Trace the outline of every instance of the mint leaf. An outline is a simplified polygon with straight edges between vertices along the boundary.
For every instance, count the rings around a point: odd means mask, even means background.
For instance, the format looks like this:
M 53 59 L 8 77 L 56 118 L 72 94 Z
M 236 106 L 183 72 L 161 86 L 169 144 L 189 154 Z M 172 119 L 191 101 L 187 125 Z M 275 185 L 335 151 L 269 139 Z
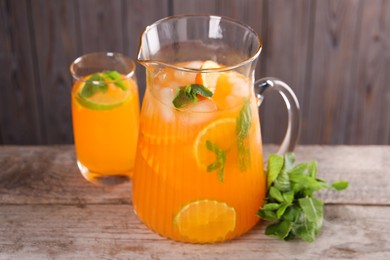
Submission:
M 238 159 L 239 167 L 240 171 L 246 171 L 250 164 L 250 153 L 249 144 L 245 144 L 244 142 L 239 140 L 238 143 Z
M 269 191 L 269 194 L 270 198 L 275 200 L 279 202 L 284 202 L 284 199 L 280 191 L 274 187 L 271 187 Z
M 294 192 L 291 190 L 282 194 L 285 202 L 291 204 L 293 202 L 294 198 Z
M 190 84 L 190 85 L 179 87 L 177 90 L 176 95 L 172 102 L 175 107 L 177 108 L 181 108 L 190 104 L 192 104 L 198 102 L 198 98 L 197 95 L 199 95 L 205 97 L 211 97 L 214 95 L 213 94 L 209 89 L 202 85 L 198 84 Z
M 239 115 L 236 121 L 237 122 L 236 129 L 236 133 L 237 137 L 239 140 L 243 140 L 247 137 L 251 124 L 251 112 L 250 101 L 246 100 L 244 104 L 239 113 Z
M 262 208 L 262 210 L 277 210 L 281 205 L 277 203 L 269 203 L 265 204 Z
M 207 171 L 210 172 L 217 170 L 217 177 L 220 182 L 224 182 L 224 173 L 226 158 L 226 152 L 224 151 L 220 148 L 214 143 L 208 140 L 206 142 L 206 146 L 209 151 L 213 152 L 216 156 L 216 161 L 211 164 L 207 166 Z
M 290 205 L 287 203 L 282 203 L 282 205 L 277 209 L 276 214 L 278 219 L 280 219 L 285 212 L 287 208 Z
M 92 96 L 98 92 L 100 92 L 99 91 L 104 93 L 108 90 L 108 86 L 106 81 L 113 81 L 114 85 L 115 85 L 125 91 L 127 90 L 127 89 L 122 80 L 122 76 L 119 72 L 115 71 L 106 71 L 102 73 L 95 73 L 90 76 L 85 82 L 85 84 L 79 94 L 80 98 L 87 98 Z
M 316 229 L 318 229 L 322 226 L 323 218 L 323 206 L 324 206 L 323 202 L 317 199 L 308 197 L 306 198 L 302 198 L 298 200 L 299 205 L 309 221 L 310 221 L 314 224 Z
M 291 187 L 289 177 L 286 171 L 284 170 L 282 170 L 279 174 L 277 178 L 274 182 L 274 184 L 275 188 L 276 188 L 282 192 L 290 191 Z
M 320 200 L 314 197 L 315 192 L 325 188 L 336 190 L 342 190 L 348 187 L 348 181 L 338 181 L 330 184 L 316 177 L 318 169 L 316 161 L 294 165 L 295 159 L 295 155 L 290 153 L 283 156 L 272 154 L 269 157 L 268 162 L 267 185 L 268 189 L 264 204 L 256 214 L 265 220 L 273 222 L 266 229 L 265 233 L 286 241 L 296 238 L 298 238 L 311 243 L 320 232 L 323 222 L 323 213 L 324 203 Z
M 264 209 L 260 210 L 257 214 L 261 219 L 265 219 L 264 220 L 273 222 L 278 220 L 278 219 L 275 212 L 271 210 L 262 210 Z
M 284 165 L 284 161 L 283 156 L 276 154 L 271 154 L 268 159 L 268 164 L 267 185 L 268 189 L 271 185 L 277 178 Z
M 269 225 L 266 229 L 265 232 L 266 235 L 277 237 L 277 238 L 282 239 L 286 238 L 290 232 L 293 226 L 293 223 L 287 220 L 286 220 L 281 221 L 281 222 Z
M 103 73 L 104 77 L 105 78 L 110 80 L 113 81 L 114 85 L 120 88 L 125 91 L 127 90 L 127 89 L 123 82 L 122 76 L 119 72 L 115 71 L 107 71 Z
M 307 166 L 307 167 L 309 174 L 312 178 L 316 178 L 318 170 L 317 162 L 315 161 L 310 162 Z
M 347 181 L 338 181 L 333 183 L 332 182 L 331 187 L 338 191 L 344 190 L 344 189 L 348 188 L 349 184 Z
M 284 156 L 284 160 L 285 160 L 284 164 L 284 168 L 287 172 L 288 171 L 292 169 L 296 159 L 295 154 L 291 152 L 287 152 Z
M 79 94 L 81 98 L 87 98 L 92 96 L 99 91 L 105 92 L 106 90 L 107 92 L 108 87 L 104 80 L 104 78 L 99 74 L 101 73 L 96 73 L 87 79 L 84 86 Z
M 288 220 L 292 222 L 295 222 L 299 216 L 302 210 L 299 206 L 295 205 L 292 205 L 288 207 L 283 215 L 283 219 Z
M 298 217 L 292 226 L 291 233 L 295 236 L 307 242 L 313 242 L 315 238 L 316 234 L 316 231 L 315 224 L 309 220 L 305 214 L 301 211 L 298 216 Z
M 307 171 L 308 165 L 307 163 L 301 163 L 299 164 L 287 172 L 290 174 L 294 174 L 299 175 L 305 174 L 306 169 Z
M 252 113 L 249 100 L 247 100 L 242 107 L 236 120 L 236 132 L 238 143 L 237 141 L 238 149 L 238 159 L 239 167 L 240 171 L 246 171 L 250 164 L 250 152 L 249 145 L 244 142 L 249 132 L 251 125 L 251 121 Z

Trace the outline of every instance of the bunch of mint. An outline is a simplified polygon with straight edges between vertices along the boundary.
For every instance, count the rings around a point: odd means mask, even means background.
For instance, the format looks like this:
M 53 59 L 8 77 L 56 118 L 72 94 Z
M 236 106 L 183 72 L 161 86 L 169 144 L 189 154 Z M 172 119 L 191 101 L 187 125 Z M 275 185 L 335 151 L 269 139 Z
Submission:
M 270 155 L 268 161 L 267 186 L 267 196 L 264 204 L 259 211 L 258 214 L 262 219 L 273 222 L 265 229 L 265 234 L 284 240 L 291 240 L 297 237 L 308 242 L 312 242 L 319 233 L 321 229 L 323 221 L 323 214 L 324 202 L 314 197 L 313 193 L 325 188 L 332 189 L 338 191 L 348 188 L 348 181 L 339 181 L 329 184 L 323 180 L 317 178 L 317 162 L 301 163 L 294 166 L 296 156 L 292 153 L 288 153 L 284 156 L 273 154 Z

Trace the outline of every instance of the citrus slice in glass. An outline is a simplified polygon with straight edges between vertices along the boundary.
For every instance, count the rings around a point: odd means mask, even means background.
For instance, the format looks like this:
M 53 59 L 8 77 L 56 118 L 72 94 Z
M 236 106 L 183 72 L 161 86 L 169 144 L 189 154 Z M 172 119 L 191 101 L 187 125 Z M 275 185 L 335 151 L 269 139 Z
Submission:
M 209 165 L 215 161 L 216 157 L 215 153 L 214 153 L 207 148 L 206 142 L 210 141 L 224 151 L 229 151 L 233 145 L 236 139 L 236 118 L 223 118 L 212 122 L 202 129 L 199 133 L 194 143 L 194 155 L 198 165 L 202 170 L 207 170 L 208 165 Z
M 106 82 L 107 86 L 107 90 L 103 92 L 104 91 L 98 91 L 89 97 L 85 97 L 81 94 L 83 90 L 86 86 L 86 82 L 84 78 L 82 82 L 81 80 L 76 87 L 74 94 L 77 101 L 80 105 L 89 109 L 96 110 L 109 110 L 120 106 L 128 100 L 129 100 L 131 94 L 129 90 L 130 84 L 129 80 L 125 80 L 121 81 L 121 82 L 126 90 L 116 86 L 113 82 Z
M 215 200 L 210 200 L 206 199 L 204 200 L 200 200 L 186 204 L 180 210 L 174 217 L 174 224 L 178 229 L 180 234 L 185 237 L 191 242 L 195 242 L 204 243 L 220 241 L 224 240 L 228 234 L 234 231 L 236 224 L 236 212 L 234 208 L 226 203 Z
M 203 72 L 196 75 L 196 83 L 204 86 L 209 89 L 213 92 L 215 91 L 216 86 L 219 75 L 219 73 L 217 72 Z M 213 69 L 217 69 L 222 67 L 217 63 L 213 61 L 209 60 L 208 60 L 204 62 L 200 68 L 202 70 Z

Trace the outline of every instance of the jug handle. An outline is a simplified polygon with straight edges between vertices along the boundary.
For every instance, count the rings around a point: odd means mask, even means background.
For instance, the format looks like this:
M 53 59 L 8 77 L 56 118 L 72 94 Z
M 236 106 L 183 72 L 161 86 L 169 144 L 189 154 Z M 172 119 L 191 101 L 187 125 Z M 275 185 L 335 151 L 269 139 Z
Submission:
M 276 78 L 270 77 L 266 77 L 256 81 L 254 85 L 255 87 L 255 93 L 258 99 L 257 105 L 260 107 L 266 93 L 273 91 L 277 91 L 283 98 L 286 104 L 288 115 L 288 123 L 286 133 L 277 153 L 282 154 L 293 151 L 297 143 L 299 137 L 300 131 L 300 110 L 298 100 L 291 88 L 284 82 Z

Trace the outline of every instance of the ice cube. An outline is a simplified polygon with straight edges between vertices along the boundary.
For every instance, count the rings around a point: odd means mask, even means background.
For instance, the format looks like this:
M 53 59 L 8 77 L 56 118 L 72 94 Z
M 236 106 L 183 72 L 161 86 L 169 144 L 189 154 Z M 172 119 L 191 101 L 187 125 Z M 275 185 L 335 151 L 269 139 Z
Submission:
M 158 96 L 156 97 L 159 111 L 158 112 L 161 116 L 163 118 L 167 121 L 172 121 L 175 119 L 174 108 L 172 102 L 175 96 L 175 91 L 173 88 L 167 87 L 165 88 L 161 88 L 158 92 Z
M 230 72 L 229 75 L 228 81 L 232 86 L 232 93 L 234 96 L 243 97 L 248 97 L 250 93 L 251 87 L 250 80 L 242 75 L 236 72 Z
M 209 99 L 205 99 L 200 101 L 195 104 L 191 105 L 184 110 L 179 112 L 180 118 L 181 121 L 185 124 L 201 124 L 203 123 L 211 120 L 217 116 L 215 112 L 217 111 L 217 106 L 213 101 Z
M 205 100 L 198 101 L 197 103 L 193 104 L 188 107 L 187 111 L 196 112 L 212 112 L 217 110 L 217 106 L 216 105 L 212 100 L 208 99 L 203 99 Z
M 181 82 L 179 83 L 182 85 L 186 85 L 194 83 L 196 78 L 196 73 L 192 72 L 188 72 L 179 70 L 176 70 L 174 73 L 174 77 L 175 81 Z
M 183 67 L 194 69 L 200 69 L 203 63 L 202 61 L 190 61 L 192 62 L 185 63 L 184 62 Z

